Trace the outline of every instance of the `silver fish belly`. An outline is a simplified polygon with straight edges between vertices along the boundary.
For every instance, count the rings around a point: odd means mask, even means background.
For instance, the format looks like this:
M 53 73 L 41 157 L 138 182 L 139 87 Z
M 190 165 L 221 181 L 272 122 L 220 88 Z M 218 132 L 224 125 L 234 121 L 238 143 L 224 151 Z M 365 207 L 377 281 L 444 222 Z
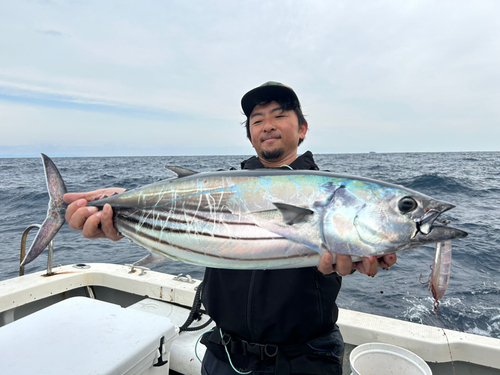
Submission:
M 183 177 L 162 181 L 89 203 L 89 206 L 103 207 L 107 203 L 113 207 L 115 228 L 122 234 L 157 255 L 209 267 L 241 269 L 267 269 L 304 267 L 318 264 L 320 255 L 326 251 L 349 255 L 355 260 L 361 257 L 404 251 L 427 244 L 464 237 L 468 234 L 457 229 L 435 223 L 438 216 L 454 206 L 403 187 L 369 179 L 318 171 L 262 170 L 227 171 L 207 173 L 183 173 Z M 64 183 L 52 161 L 42 153 L 51 200 L 47 218 L 34 242 L 23 263 L 27 264 L 39 254 L 57 231 L 65 208 L 61 201 Z

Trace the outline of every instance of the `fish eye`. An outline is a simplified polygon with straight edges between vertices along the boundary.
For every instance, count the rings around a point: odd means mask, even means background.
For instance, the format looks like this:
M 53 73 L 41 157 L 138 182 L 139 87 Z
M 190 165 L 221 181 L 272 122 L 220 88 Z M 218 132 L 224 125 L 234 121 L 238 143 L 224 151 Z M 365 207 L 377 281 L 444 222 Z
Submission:
M 412 197 L 406 196 L 401 199 L 398 203 L 398 207 L 400 211 L 400 212 L 404 214 L 412 211 L 416 209 L 418 205 L 417 203 Z

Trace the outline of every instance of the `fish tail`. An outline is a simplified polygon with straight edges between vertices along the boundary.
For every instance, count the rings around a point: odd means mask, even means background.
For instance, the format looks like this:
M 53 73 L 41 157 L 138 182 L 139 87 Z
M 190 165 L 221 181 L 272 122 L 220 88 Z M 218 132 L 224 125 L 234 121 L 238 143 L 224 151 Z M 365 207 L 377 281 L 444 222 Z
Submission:
M 47 187 L 49 193 L 50 199 L 46 218 L 38 232 L 29 250 L 21 263 L 21 267 L 27 265 L 39 256 L 52 240 L 64 223 L 67 204 L 63 200 L 63 196 L 67 191 L 65 184 L 57 168 L 53 162 L 49 157 L 41 153 L 45 171 Z

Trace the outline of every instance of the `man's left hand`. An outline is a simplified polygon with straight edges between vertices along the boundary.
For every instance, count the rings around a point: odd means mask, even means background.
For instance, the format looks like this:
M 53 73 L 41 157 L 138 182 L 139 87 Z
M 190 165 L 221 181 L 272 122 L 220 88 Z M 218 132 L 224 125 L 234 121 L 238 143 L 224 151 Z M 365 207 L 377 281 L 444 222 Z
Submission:
M 351 257 L 347 255 L 337 254 L 336 264 L 332 264 L 333 260 L 333 255 L 327 252 L 322 255 L 318 267 L 319 271 L 326 275 L 336 271 L 341 276 L 346 276 L 350 274 L 352 270 L 357 270 L 362 273 L 372 277 L 376 275 L 379 267 L 380 268 L 387 270 L 396 263 L 397 259 L 396 254 L 387 254 L 381 257 L 364 257 L 362 261 L 353 263 Z

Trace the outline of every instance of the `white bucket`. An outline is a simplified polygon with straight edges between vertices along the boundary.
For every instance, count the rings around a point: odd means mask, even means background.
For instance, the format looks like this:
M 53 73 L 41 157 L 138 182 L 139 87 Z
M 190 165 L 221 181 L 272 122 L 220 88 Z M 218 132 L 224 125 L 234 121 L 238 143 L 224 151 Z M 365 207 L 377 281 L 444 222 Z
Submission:
M 392 345 L 380 343 L 368 343 L 355 347 L 350 354 L 350 364 L 353 375 L 386 375 L 391 374 L 398 375 L 402 374 L 409 375 L 432 375 L 432 371 L 424 360 L 415 354 L 405 349 Z

